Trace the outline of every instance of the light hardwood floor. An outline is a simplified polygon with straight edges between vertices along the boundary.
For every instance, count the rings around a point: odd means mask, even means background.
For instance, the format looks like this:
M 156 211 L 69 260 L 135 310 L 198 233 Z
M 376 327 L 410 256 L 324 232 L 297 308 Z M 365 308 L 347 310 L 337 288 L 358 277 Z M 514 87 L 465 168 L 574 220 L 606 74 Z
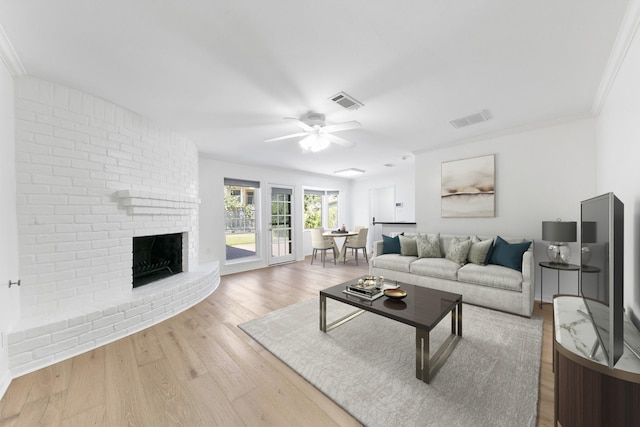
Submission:
M 357 268 L 351 260 L 346 264 L 309 265 L 309 257 L 306 261 L 222 277 L 220 287 L 208 298 L 194 307 L 160 324 L 113 343 L 14 380 L 0 403 L 0 427 L 37 426 L 243 426 L 271 425 L 284 426 L 356 426 L 361 424 L 237 328 L 238 324 L 300 301 L 317 296 L 323 288 L 367 273 L 367 265 L 361 262 Z M 538 426 L 553 425 L 552 327 L 552 309 L 548 303 L 540 310 L 536 302 L 534 314 L 545 318 L 540 385 Z

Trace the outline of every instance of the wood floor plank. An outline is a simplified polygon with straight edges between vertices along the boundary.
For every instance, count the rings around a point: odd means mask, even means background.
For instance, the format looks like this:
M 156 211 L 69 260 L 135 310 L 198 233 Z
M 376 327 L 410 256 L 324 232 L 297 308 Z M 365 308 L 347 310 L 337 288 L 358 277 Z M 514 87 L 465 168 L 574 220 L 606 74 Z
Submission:
M 58 427 L 61 425 L 63 400 L 61 393 L 55 393 L 27 403 L 24 408 L 20 417 L 15 424 L 15 427 L 32 427 L 36 426 L 47 427 Z
M 193 400 L 195 405 L 205 412 L 205 422 L 202 426 L 242 426 L 244 423 L 241 418 L 226 397 L 224 392 L 212 375 L 208 373 L 185 383 L 185 388 L 189 395 Z
M 22 410 L 26 402 L 36 377 L 35 373 L 18 377 L 11 382 L 10 388 L 0 402 L 0 421 L 9 419 L 18 416 Z
M 29 394 L 27 398 L 27 402 L 32 402 L 58 393 L 67 389 L 70 378 L 70 373 L 73 361 L 69 359 L 47 367 L 37 371 L 34 373 L 35 377 L 30 389 Z
M 148 328 L 136 333 L 131 336 L 135 353 L 136 360 L 139 366 L 159 360 L 165 357 L 165 355 L 156 334 L 156 329 L 152 328 Z
M 140 366 L 140 378 L 152 412 L 157 415 L 154 426 L 158 427 L 189 426 L 205 425 L 208 420 L 206 412 L 195 406 L 193 401 L 184 390 L 182 381 L 175 373 L 172 366 L 166 358 Z
M 263 397 L 263 390 L 256 389 L 232 401 L 232 405 L 243 421 L 246 426 L 271 426 L 276 427 L 291 426 L 287 419 L 275 408 Z
M 79 414 L 104 403 L 105 399 L 105 381 L 104 374 L 105 370 L 104 347 L 102 347 L 77 356 L 71 360 L 72 364 L 69 376 L 69 384 L 67 390 L 63 393 L 64 397 L 64 401 L 63 418 L 69 418 L 75 415 Z
M 151 409 L 141 382 L 140 368 L 137 364 L 131 338 L 127 337 L 105 346 L 105 424 L 111 426 L 134 426 L 155 425 L 160 422 L 157 415 Z
M 237 325 L 277 309 L 318 296 L 318 292 L 330 285 L 358 277 L 369 272 L 366 262 L 357 266 L 348 258 L 347 264 L 310 265 L 308 257 L 305 261 L 224 276 L 218 289 L 198 305 L 160 324 L 123 339 L 71 359 L 13 380 L 0 404 L 0 427 L 33 426 L 142 426 L 187 425 L 196 427 L 258 425 L 327 425 L 360 426 L 355 419 L 242 331 Z M 552 304 L 544 304 L 541 310 L 536 303 L 533 314 L 544 319 L 537 427 L 553 426 Z
M 166 357 L 171 366 L 174 373 L 180 380 L 185 381 L 195 378 L 207 372 L 207 369 L 187 339 L 182 338 L 184 329 L 180 329 L 180 320 L 185 317 L 181 317 L 177 319 L 173 318 L 161 323 L 154 328 L 159 342 Z
M 197 327 L 196 329 L 185 331 L 185 337 L 189 338 L 192 347 L 195 352 L 199 356 L 207 370 L 224 392 L 228 401 L 231 402 L 238 397 L 255 389 L 255 384 L 236 362 L 232 356 L 227 353 L 220 343 L 223 338 Z
M 104 404 L 102 404 L 85 411 L 64 419 L 62 421 L 61 427 L 85 427 L 89 426 L 94 427 L 111 427 L 105 425 L 105 413 L 106 409 Z

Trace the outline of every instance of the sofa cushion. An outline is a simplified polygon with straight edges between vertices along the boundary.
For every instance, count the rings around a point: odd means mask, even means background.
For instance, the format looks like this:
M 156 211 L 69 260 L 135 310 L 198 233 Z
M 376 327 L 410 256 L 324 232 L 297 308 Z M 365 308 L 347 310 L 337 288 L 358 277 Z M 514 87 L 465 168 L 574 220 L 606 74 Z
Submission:
M 383 241 L 383 254 L 401 254 L 401 248 L 399 238 L 399 236 L 389 237 L 391 236 L 382 235 Z
M 417 238 L 417 243 L 418 257 L 423 258 L 441 258 L 442 256 L 440 248 L 440 237 L 439 232 L 435 234 L 419 234 Z
M 400 250 L 401 255 L 406 256 L 418 256 L 417 243 L 415 236 L 408 236 L 400 235 L 399 237 L 401 252 Z
M 410 272 L 417 275 L 453 280 L 457 280 L 457 272 L 460 267 L 458 263 L 445 258 L 420 258 L 410 264 Z
M 458 281 L 466 283 L 516 291 L 521 291 L 523 278 L 521 273 L 513 269 L 496 265 L 487 265 L 485 266 L 469 263 L 459 269 L 457 275 Z
M 455 262 L 460 265 L 464 265 L 466 262 L 470 247 L 472 242 L 468 238 L 463 240 L 459 238 L 454 237 L 450 242 L 445 255 L 445 258 Z
M 413 256 L 403 256 L 399 254 L 385 254 L 374 257 L 371 261 L 374 268 L 378 268 L 391 270 L 403 272 L 410 272 L 410 264 L 418 259 L 417 257 Z
M 522 271 L 522 256 L 529 248 L 532 242 L 516 243 L 511 244 L 499 236 L 497 236 L 491 255 L 490 264 L 505 266 L 518 271 Z
M 487 261 L 487 256 L 492 246 L 493 239 L 484 240 L 480 240 L 477 236 L 474 236 L 470 247 L 467 259 L 468 259 L 468 262 L 480 265 L 486 265 Z

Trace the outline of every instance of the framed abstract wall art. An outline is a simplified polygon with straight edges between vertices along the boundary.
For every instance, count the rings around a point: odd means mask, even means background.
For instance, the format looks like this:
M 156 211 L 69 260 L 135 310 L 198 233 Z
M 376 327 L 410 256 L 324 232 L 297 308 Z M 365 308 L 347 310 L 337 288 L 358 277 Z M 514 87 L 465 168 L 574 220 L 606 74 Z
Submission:
M 441 217 L 446 218 L 495 217 L 495 154 L 484 156 L 445 162 L 441 166 Z

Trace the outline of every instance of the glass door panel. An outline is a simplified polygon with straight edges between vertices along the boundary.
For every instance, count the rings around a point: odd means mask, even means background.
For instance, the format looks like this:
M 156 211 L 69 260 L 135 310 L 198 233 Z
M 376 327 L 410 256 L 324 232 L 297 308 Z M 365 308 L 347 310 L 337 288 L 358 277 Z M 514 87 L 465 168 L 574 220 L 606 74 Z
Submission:
M 276 264 L 295 260 L 293 248 L 293 188 L 271 187 L 271 204 L 270 227 L 270 264 Z

